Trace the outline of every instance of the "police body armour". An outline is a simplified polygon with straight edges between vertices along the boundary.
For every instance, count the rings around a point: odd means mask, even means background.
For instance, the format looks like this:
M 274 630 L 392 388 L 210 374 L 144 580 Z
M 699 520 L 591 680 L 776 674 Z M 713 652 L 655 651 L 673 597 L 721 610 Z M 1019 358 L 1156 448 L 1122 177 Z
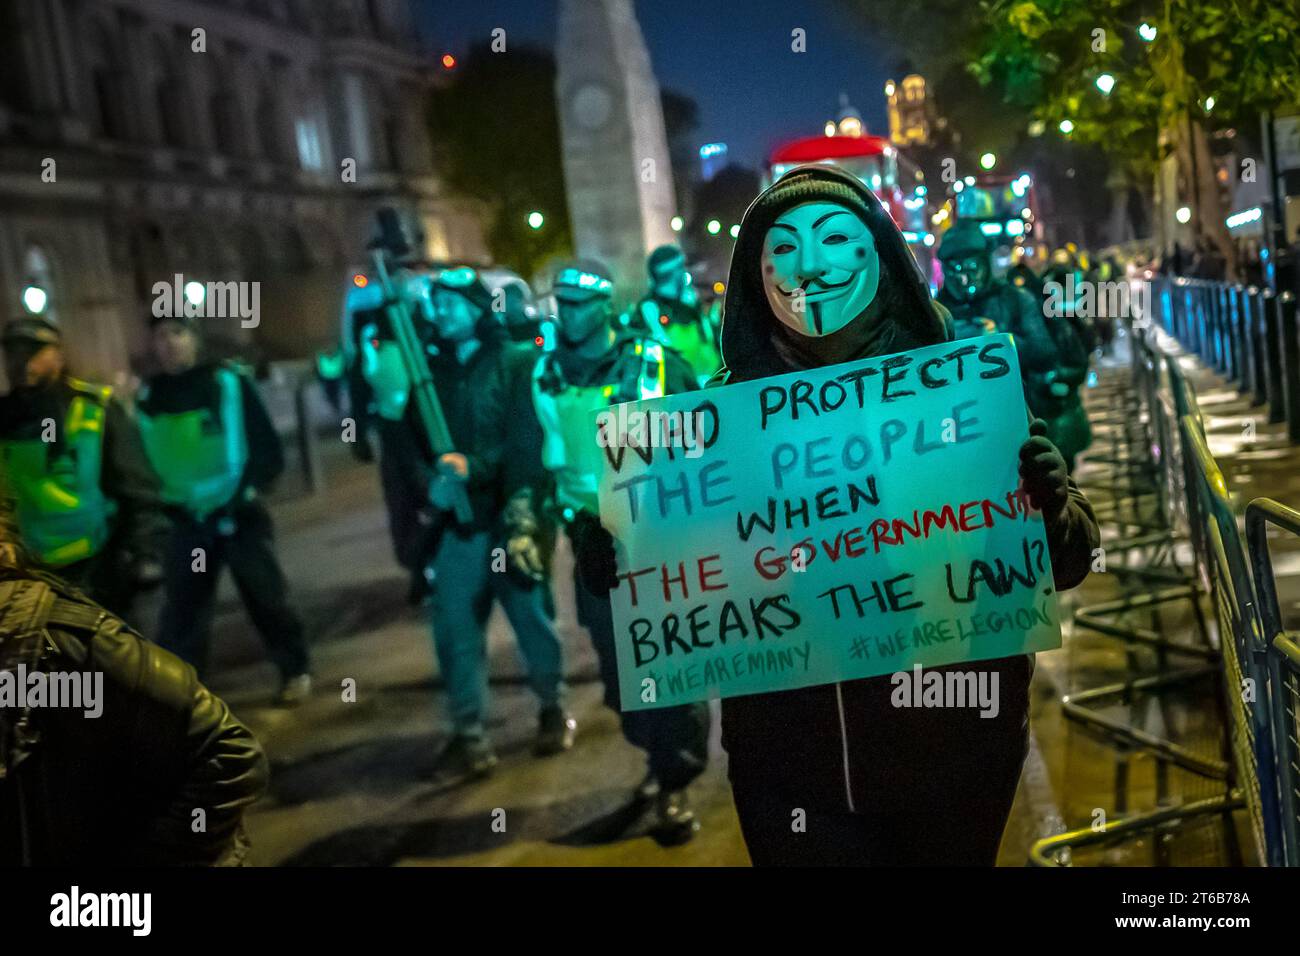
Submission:
M 620 374 L 614 383 L 577 387 L 564 382 L 552 357 L 543 355 L 535 368 L 533 380 L 534 402 L 544 432 L 543 465 L 556 475 L 556 501 L 560 506 L 599 514 L 598 487 L 603 467 L 594 412 L 624 401 L 662 397 L 666 391 L 663 345 L 648 339 L 638 339 L 627 356 L 635 362 L 630 367 L 621 360 L 616 367 L 629 369 L 628 382 Z
M 16 499 L 19 525 L 27 548 L 42 564 L 60 568 L 91 557 L 98 553 L 108 540 L 113 507 L 100 488 L 102 464 L 105 405 L 111 390 L 75 383 L 78 392 L 70 402 L 66 419 L 53 441 L 43 441 L 38 438 L 3 440 L 0 446 Z
M 200 519 L 227 504 L 238 491 L 248 457 L 242 401 L 242 385 L 238 374 L 229 368 L 218 368 L 215 373 L 219 387 L 220 403 L 216 415 L 211 407 L 206 407 L 175 413 L 138 414 L 146 454 L 162 481 L 164 502 L 185 508 Z

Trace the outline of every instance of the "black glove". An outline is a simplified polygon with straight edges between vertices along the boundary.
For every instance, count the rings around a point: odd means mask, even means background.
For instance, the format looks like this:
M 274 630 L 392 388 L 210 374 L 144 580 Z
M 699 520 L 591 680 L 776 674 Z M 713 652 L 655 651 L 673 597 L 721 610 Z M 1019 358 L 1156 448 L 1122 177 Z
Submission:
M 617 569 L 613 538 L 596 517 L 580 511 L 569 526 L 569 535 L 574 548 L 575 559 L 582 584 L 593 593 L 604 596 L 618 584 Z
M 1055 445 L 1046 437 L 1047 427 L 1043 419 L 1034 419 L 1029 426 L 1030 437 L 1021 445 L 1019 471 L 1024 489 L 1034 507 L 1040 510 L 1049 524 L 1056 521 L 1069 503 L 1068 471 L 1065 460 Z
M 137 558 L 133 563 L 132 570 L 133 583 L 141 590 L 149 590 L 162 584 L 164 579 L 164 569 L 162 564 L 157 558 L 150 556 Z
M 375 453 L 371 442 L 367 436 L 358 436 L 357 440 L 352 443 L 351 452 L 355 460 L 364 463 L 372 463 L 375 459 Z

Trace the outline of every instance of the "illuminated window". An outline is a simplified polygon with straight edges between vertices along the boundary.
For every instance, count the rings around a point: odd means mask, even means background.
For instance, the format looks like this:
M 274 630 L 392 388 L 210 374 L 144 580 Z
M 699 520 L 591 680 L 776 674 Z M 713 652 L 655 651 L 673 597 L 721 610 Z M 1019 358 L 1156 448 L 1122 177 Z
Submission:
M 315 121 L 300 118 L 295 123 L 295 134 L 300 164 L 303 169 L 311 171 L 320 171 L 324 165 L 319 133 Z

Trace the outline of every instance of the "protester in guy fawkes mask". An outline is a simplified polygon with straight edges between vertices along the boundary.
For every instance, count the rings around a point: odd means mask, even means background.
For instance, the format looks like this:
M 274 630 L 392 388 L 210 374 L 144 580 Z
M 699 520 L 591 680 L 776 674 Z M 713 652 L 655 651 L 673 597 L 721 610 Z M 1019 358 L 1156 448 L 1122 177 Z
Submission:
M 576 558 L 575 593 L 579 623 L 587 628 L 599 660 L 606 705 L 619 712 L 620 699 L 613 623 L 609 592 L 617 581 L 612 539 L 600 522 L 597 495 L 601 458 L 592 421 L 595 410 L 617 403 L 696 389 L 696 374 L 675 352 L 636 329 L 614 330 L 613 281 L 604 265 L 582 259 L 560 269 L 553 288 L 558 307 L 558 340 L 556 350 L 541 357 L 534 373 L 533 399 L 544 434 L 542 462 L 554 476 L 554 505 L 560 510 Z M 654 801 L 657 837 L 668 844 L 690 840 L 698 826 L 685 789 L 706 767 L 709 711 L 703 703 L 620 714 L 625 739 L 648 753 L 649 772 L 635 794 L 638 802 Z M 514 499 L 506 515 L 525 529 L 536 524 L 535 513 L 544 503 Z
M 161 581 L 160 556 L 169 527 L 161 509 L 159 480 L 144 455 L 136 425 L 112 388 L 83 381 L 68 374 L 62 331 L 56 323 L 42 316 L 12 320 L 3 331 L 3 350 L 10 391 L 0 398 L 0 456 L 10 472 L 19 523 L 33 558 L 117 613 L 127 615 L 137 593 Z
M 443 517 L 433 553 L 431 622 L 436 655 L 447 689 L 453 737 L 439 760 L 440 772 L 480 777 L 491 772 L 498 761 L 487 735 L 487 665 L 485 625 L 494 600 L 500 604 L 515 633 L 527 667 L 529 683 L 539 702 L 539 727 L 533 751 L 540 756 L 554 755 L 572 746 L 577 724 L 566 711 L 561 643 L 547 612 L 545 566 L 535 539 L 537 528 L 511 530 L 510 552 L 517 560 L 513 567 L 494 566 L 494 551 L 503 544 L 501 507 L 525 478 L 516 478 L 506 455 L 540 458 L 540 435 L 531 427 L 532 443 L 518 435 L 532 416 L 530 396 L 511 382 L 512 366 L 499 323 L 491 308 L 493 297 L 474 268 L 463 266 L 442 271 L 433 284 L 434 352 L 429 367 L 455 449 L 426 467 L 430 501 Z M 472 520 L 464 525 L 448 520 L 453 484 L 462 486 L 471 506 Z M 524 373 L 524 366 L 514 363 L 513 375 Z
M 1072 471 L 1075 456 L 1086 447 L 1091 436 L 1078 390 L 1086 378 L 1087 362 L 1077 351 L 1062 351 L 1051 329 L 1052 320 L 1045 316 L 1038 300 L 1027 291 L 993 275 L 992 247 L 976 221 L 960 220 L 943 235 L 939 253 L 945 280 L 937 299 L 953 316 L 954 340 L 987 331 L 1005 332 L 1013 335 L 1028 405 L 1033 414 L 1045 422 L 1047 437 L 1058 447 Z
M 51 687 L 77 681 L 83 692 L 79 706 L 0 705 L 0 866 L 84 867 L 238 865 L 248 850 L 240 829 L 245 809 L 266 790 L 267 764 L 257 740 L 198 679 L 192 667 L 132 631 L 125 623 L 52 574 L 35 569 L 21 538 L 5 471 L 0 467 L 0 674 L 46 674 Z M 194 826 L 198 809 L 204 826 Z
M 722 700 L 723 736 L 737 811 L 750 854 L 755 864 L 993 864 L 1027 750 L 1031 656 L 937 667 L 997 673 L 1002 696 L 999 716 L 986 720 L 973 708 L 899 709 L 890 704 L 889 676 Z M 718 382 L 747 381 L 940 343 L 952 338 L 946 310 L 934 302 L 900 232 L 873 194 L 853 176 L 828 166 L 793 169 L 760 196 L 746 213 L 733 255 L 722 335 L 724 367 Z M 1057 588 L 1074 587 L 1086 576 L 1099 535 L 1090 507 L 1067 477 L 1062 457 L 1035 420 L 1020 451 L 1020 474 L 1031 504 L 1042 510 Z M 796 808 L 806 812 L 806 830 L 795 833 L 790 821 Z

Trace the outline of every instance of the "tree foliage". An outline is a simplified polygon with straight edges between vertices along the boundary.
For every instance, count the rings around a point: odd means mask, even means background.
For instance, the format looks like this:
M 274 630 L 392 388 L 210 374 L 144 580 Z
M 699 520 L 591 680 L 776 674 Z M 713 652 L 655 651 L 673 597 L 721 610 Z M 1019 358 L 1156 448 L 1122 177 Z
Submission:
M 489 212 L 485 236 L 494 259 L 528 277 L 553 258 L 570 254 L 572 242 L 564 182 L 559 122 L 555 96 L 555 63 L 549 52 L 521 46 L 495 54 L 488 43 L 474 46 L 450 80 L 433 91 L 430 117 L 438 171 L 445 185 L 454 192 L 480 201 Z M 544 214 L 544 227 L 535 230 L 528 225 L 528 215 L 535 210 Z
M 1028 107 L 1051 128 L 1069 119 L 1075 140 L 1099 145 L 1137 181 L 1149 182 L 1159 160 L 1161 133 L 1175 153 L 1199 211 L 1197 229 L 1231 258 L 1206 137 L 1215 125 L 1254 124 L 1260 112 L 1300 103 L 1300 21 L 1296 0 L 1165 0 L 1146 4 L 1125 0 L 981 0 L 981 24 L 971 69 L 982 83 L 1001 89 L 1009 101 Z M 1109 73 L 1115 81 L 1109 96 L 1096 85 L 1100 75 Z M 1155 29 L 1154 40 L 1143 39 L 1138 32 L 1143 23 Z

